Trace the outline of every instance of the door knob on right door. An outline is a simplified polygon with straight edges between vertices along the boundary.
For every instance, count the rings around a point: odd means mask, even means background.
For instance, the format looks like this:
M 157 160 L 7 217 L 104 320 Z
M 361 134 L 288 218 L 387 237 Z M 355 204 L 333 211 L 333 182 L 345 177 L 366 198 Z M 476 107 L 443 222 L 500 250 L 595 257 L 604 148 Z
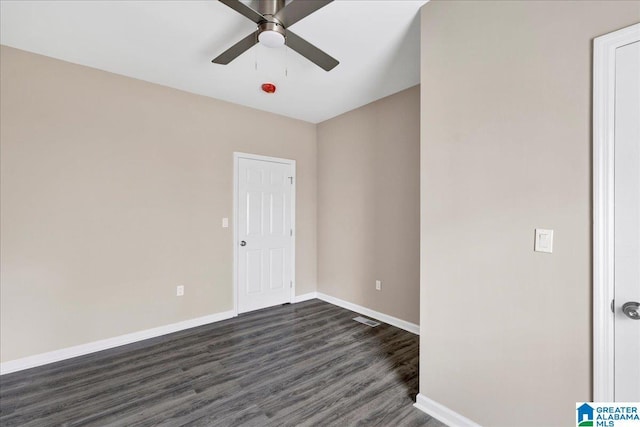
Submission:
M 626 303 L 622 306 L 622 310 L 626 316 L 632 319 L 636 320 L 640 320 L 640 303 L 631 301 Z

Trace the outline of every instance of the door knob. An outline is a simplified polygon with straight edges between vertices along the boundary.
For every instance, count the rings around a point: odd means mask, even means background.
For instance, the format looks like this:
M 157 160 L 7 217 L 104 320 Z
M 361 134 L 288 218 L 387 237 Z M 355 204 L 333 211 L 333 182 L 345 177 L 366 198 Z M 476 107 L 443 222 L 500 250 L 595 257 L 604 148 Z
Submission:
M 632 319 L 636 320 L 640 320 L 640 303 L 630 301 L 632 302 L 627 302 L 622 306 L 622 310 L 626 316 Z
M 246 241 L 242 240 L 240 243 L 241 246 L 246 246 Z

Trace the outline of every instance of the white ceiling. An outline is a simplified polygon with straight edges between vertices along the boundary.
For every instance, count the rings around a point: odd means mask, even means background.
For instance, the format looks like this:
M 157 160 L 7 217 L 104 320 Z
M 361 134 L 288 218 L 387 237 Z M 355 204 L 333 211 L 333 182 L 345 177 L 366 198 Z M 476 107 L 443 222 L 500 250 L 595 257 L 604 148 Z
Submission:
M 270 49 L 257 44 L 228 65 L 211 64 L 211 59 L 254 30 L 256 25 L 217 0 L 195 1 L 144 0 L 140 1 L 11 1 L 1 0 L 0 5 L 0 43 L 20 49 L 111 72 L 311 122 L 317 123 L 419 83 L 419 9 L 427 0 L 336 0 L 290 27 L 293 31 L 340 61 L 337 67 L 328 73 L 288 48 Z M 270 95 L 260 92 L 260 84 L 267 81 L 277 84 L 277 93 Z

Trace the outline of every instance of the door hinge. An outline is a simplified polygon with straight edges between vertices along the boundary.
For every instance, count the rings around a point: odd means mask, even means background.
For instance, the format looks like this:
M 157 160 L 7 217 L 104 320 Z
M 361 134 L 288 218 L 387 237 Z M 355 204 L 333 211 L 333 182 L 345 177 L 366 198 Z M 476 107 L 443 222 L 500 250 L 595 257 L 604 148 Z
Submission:
M 293 288 L 293 283 L 294 282 L 290 281 L 290 288 Z
M 291 184 L 293 184 L 293 177 L 288 177 L 288 179 L 289 179 Z
M 294 230 L 290 229 L 290 236 L 293 236 L 293 231 Z
M 611 302 L 610 306 L 612 313 L 615 313 L 615 299 L 612 299 Z

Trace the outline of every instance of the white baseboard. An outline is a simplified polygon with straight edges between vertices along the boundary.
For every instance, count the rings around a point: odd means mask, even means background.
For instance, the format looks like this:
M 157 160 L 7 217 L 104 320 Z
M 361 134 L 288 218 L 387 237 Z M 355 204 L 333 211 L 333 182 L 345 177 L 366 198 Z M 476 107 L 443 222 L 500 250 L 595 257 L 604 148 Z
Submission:
M 413 406 L 417 408 L 450 427 L 481 427 L 480 425 L 445 406 L 421 394 L 416 395 L 416 402 Z
M 318 292 L 317 294 L 317 298 L 324 301 L 375 319 L 407 331 L 417 335 L 419 335 L 419 325 L 414 324 L 392 316 L 364 307 Z
M 199 326 L 224 320 L 234 317 L 235 315 L 234 311 L 225 311 L 227 312 L 218 313 L 184 321 L 110 338 L 40 354 L 26 357 L 2 363 L 0 363 L 0 375 L 6 374 L 72 358 L 103 350 L 109 349 L 155 337 Z
M 229 319 L 237 315 L 232 309 L 226 312 L 218 313 L 154 328 L 57 350 L 0 363 L 0 375 L 3 375 L 64 360 L 156 337 L 207 324 Z M 419 334 L 419 326 L 409 322 L 318 292 L 311 292 L 306 294 L 295 296 L 293 302 L 297 303 L 317 298 L 329 303 L 339 306 L 400 328 L 415 334 Z
M 304 294 L 300 295 L 296 295 L 294 298 L 293 303 L 298 303 L 318 298 L 317 297 L 317 292 L 311 292 Z

